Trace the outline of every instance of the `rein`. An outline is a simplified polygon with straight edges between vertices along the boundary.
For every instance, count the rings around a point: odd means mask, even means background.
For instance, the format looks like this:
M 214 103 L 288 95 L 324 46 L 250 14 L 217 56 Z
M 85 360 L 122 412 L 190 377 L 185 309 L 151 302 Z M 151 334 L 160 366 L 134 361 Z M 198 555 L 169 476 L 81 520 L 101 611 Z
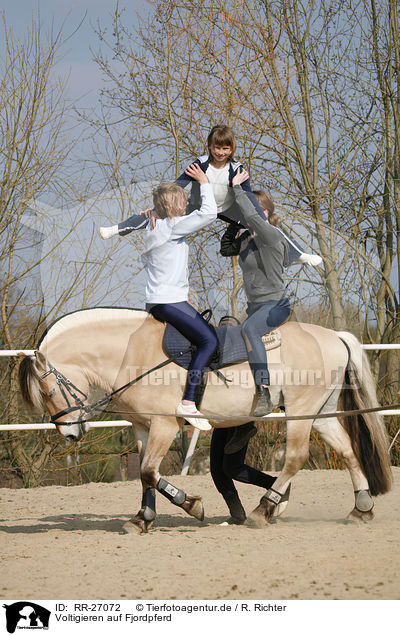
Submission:
M 153 372 L 166 366 L 181 356 L 191 351 L 191 346 L 185 350 L 180 352 L 169 358 L 120 387 L 90 405 L 86 405 L 76 393 L 80 393 L 85 400 L 88 397 L 67 378 L 52 365 L 48 362 L 49 370 L 41 376 L 41 380 L 51 374 L 55 375 L 57 383 L 68 407 L 58 412 L 50 418 L 52 423 L 56 424 L 58 419 L 63 416 L 75 411 L 80 411 L 81 418 L 75 422 L 63 422 L 62 425 L 72 425 L 84 421 L 87 417 L 100 408 L 107 405 L 113 396 L 123 391 Z M 67 394 L 75 400 L 75 405 L 71 406 Z

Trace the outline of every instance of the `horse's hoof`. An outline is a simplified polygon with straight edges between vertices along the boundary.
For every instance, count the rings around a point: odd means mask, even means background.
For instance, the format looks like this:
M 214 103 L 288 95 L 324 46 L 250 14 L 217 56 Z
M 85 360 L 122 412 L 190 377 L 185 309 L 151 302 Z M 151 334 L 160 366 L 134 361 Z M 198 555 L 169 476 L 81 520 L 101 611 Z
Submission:
M 263 529 L 267 526 L 267 522 L 265 517 L 263 514 L 257 513 L 255 509 L 247 518 L 245 522 L 244 523 L 245 526 L 254 529 Z
M 274 518 L 277 517 L 281 516 L 287 507 L 288 503 L 288 501 L 284 502 L 283 502 L 277 505 L 274 511 L 273 516 Z
M 273 515 L 276 508 L 276 505 L 265 496 L 264 495 L 261 499 L 259 504 L 253 511 L 246 521 L 246 526 L 254 528 L 260 528 L 264 527 L 269 522 Z
M 267 523 L 270 521 L 274 514 L 277 507 L 277 505 L 271 501 L 267 500 L 264 505 L 264 514 L 266 522 Z
M 194 517 L 200 521 L 203 521 L 205 516 L 203 503 L 201 497 L 195 496 L 187 496 L 185 501 L 182 505 L 182 507 L 189 515 Z
M 246 519 L 245 524 L 248 527 L 258 529 L 265 528 L 268 522 L 268 518 L 266 515 L 266 502 L 265 498 L 262 498 L 259 504 Z
M 354 508 L 347 517 L 347 520 L 352 521 L 368 523 L 370 521 L 374 519 L 374 514 L 373 510 L 367 511 L 368 512 L 363 512 L 359 510 L 356 508 Z
M 145 520 L 139 517 L 135 517 L 127 521 L 123 526 L 123 530 L 125 534 L 144 534 L 148 533 L 152 523 Z

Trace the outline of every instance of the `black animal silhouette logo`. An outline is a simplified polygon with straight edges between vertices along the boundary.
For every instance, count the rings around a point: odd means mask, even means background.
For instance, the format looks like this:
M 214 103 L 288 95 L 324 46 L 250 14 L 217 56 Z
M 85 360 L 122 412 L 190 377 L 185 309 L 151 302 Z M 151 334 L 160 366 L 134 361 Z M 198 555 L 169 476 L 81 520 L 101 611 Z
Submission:
M 28 629 L 48 629 L 50 616 L 51 612 L 39 605 L 29 601 L 21 601 L 8 605 L 2 605 L 6 610 L 6 626 L 9 633 L 13 634 L 17 628 Z

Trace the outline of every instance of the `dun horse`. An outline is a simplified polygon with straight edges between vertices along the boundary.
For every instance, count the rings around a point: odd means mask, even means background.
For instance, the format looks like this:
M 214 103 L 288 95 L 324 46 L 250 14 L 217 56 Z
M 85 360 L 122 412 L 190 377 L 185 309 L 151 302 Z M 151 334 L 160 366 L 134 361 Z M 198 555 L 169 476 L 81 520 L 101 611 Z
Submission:
M 373 496 L 387 492 L 391 485 L 391 473 L 385 429 L 381 417 L 375 412 L 342 417 L 340 423 L 337 417 L 319 418 L 323 414 L 339 410 L 363 409 L 377 406 L 375 387 L 367 359 L 355 337 L 345 332 L 338 333 L 315 325 L 288 322 L 281 327 L 281 346 L 267 353 L 271 374 L 271 396 L 274 404 L 284 403 L 287 424 L 286 460 L 272 490 L 266 492 L 248 520 L 254 526 L 263 527 L 274 513 L 291 480 L 308 458 L 310 429 L 315 428 L 323 440 L 333 448 L 349 470 L 355 494 L 355 505 L 349 516 L 365 520 L 372 519 Z M 77 442 L 88 429 L 88 394 L 90 385 L 99 387 L 109 394 L 162 363 L 167 358 L 161 346 L 165 327 L 142 310 L 96 308 L 85 310 L 64 316 L 51 326 L 42 339 L 35 355 L 22 357 L 20 368 L 20 387 L 24 398 L 31 407 L 48 410 L 59 432 L 68 438 Z M 114 404 L 132 424 L 140 452 L 143 498 L 140 510 L 126 525 L 126 529 L 148 532 L 155 518 L 155 490 L 198 519 L 205 518 L 201 498 L 188 495 L 159 476 L 159 466 L 183 422 L 164 414 L 173 413 L 182 393 L 187 373 L 174 363 L 152 372 L 113 396 Z M 242 363 L 223 368 L 223 372 L 231 381 L 227 383 L 212 374 L 202 401 L 202 410 L 216 428 L 237 425 L 251 419 L 255 390 L 248 364 Z M 297 420 L 289 417 L 309 414 L 310 418 Z

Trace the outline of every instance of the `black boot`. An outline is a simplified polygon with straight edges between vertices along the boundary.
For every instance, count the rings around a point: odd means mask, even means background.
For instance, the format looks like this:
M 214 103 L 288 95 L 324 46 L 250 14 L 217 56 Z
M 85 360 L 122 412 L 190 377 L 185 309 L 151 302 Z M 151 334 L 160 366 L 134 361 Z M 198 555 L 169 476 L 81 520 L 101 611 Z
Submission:
M 246 520 L 246 514 L 241 502 L 237 493 L 223 495 L 224 499 L 228 506 L 231 516 L 228 522 L 229 524 L 242 525 Z
M 248 442 L 257 432 L 257 428 L 252 421 L 248 423 L 235 427 L 234 431 L 224 448 L 224 453 L 230 455 L 228 454 L 233 454 L 242 449 Z
M 267 386 L 262 386 L 256 385 L 257 398 L 257 402 L 253 413 L 255 417 L 261 417 L 267 415 L 273 411 L 273 406 L 271 400 L 269 389 Z

